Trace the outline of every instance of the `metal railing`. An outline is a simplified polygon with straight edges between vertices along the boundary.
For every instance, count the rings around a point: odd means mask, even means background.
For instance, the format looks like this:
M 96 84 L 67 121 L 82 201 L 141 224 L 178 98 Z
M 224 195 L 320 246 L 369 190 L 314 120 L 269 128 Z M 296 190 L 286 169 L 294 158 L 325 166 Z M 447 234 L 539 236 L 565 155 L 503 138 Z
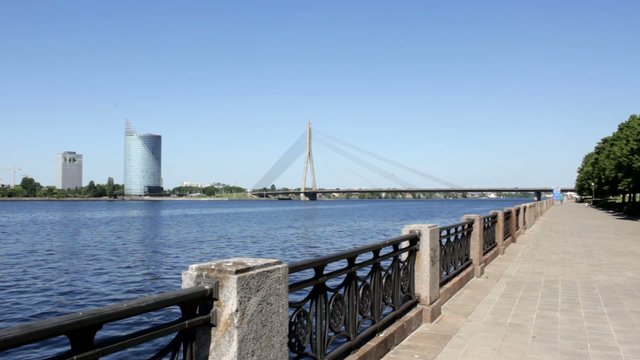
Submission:
M 352 250 L 312 260 L 291 264 L 289 268 L 289 349 L 291 358 L 298 359 L 302 358 L 331 359 L 342 358 L 371 338 L 417 304 L 417 298 L 415 292 L 415 260 L 419 245 L 419 237 L 414 233 Z
M 511 235 L 511 226 L 512 212 L 510 209 L 509 211 L 505 211 L 503 212 L 504 216 L 503 229 L 503 239 L 506 241 Z
M 483 217 L 483 255 L 485 255 L 495 248 L 497 246 L 496 237 L 496 231 L 498 218 L 496 214 Z
M 473 230 L 473 220 L 468 221 L 440 228 L 440 262 L 441 266 L 440 277 L 440 286 L 444 285 L 452 279 L 459 273 L 471 265 L 472 261 L 470 257 L 470 244 L 471 234 Z
M 14 352 L 13 359 L 22 357 L 17 353 L 24 346 L 35 344 L 64 336 L 68 339 L 67 345 L 62 341 L 60 353 L 49 355 L 38 354 L 37 358 L 62 359 L 95 359 L 128 349 L 144 343 L 175 334 L 160 350 L 148 357 L 152 359 L 161 359 L 169 356 L 170 359 L 195 359 L 195 332 L 197 327 L 206 326 L 215 326 L 215 312 L 212 303 L 217 300 L 218 288 L 217 282 L 212 281 L 210 285 L 188 288 L 116 304 L 83 312 L 37 321 L 0 330 L 0 352 Z M 97 339 L 98 333 L 105 325 L 174 306 L 179 306 L 181 314 L 178 318 L 124 334 Z

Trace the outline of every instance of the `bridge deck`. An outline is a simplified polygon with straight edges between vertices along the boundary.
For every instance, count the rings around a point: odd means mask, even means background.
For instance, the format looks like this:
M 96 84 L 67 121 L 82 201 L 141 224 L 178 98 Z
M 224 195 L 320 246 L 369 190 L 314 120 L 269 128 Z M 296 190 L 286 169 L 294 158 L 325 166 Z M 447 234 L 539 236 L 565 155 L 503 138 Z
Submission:
M 409 359 L 497 359 L 640 359 L 640 222 L 622 219 L 602 211 L 572 203 L 554 206 L 529 230 L 507 249 L 505 256 L 499 257 L 488 266 L 483 277 L 472 281 L 443 306 L 443 314 L 434 324 L 425 324 L 384 358 L 388 360 Z

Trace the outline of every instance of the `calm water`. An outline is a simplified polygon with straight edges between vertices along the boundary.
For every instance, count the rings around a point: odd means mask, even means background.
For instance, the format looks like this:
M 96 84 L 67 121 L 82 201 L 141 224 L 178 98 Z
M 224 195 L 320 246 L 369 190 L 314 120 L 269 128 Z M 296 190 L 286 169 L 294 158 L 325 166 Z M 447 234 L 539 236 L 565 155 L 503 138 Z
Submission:
M 432 223 L 445 225 L 457 222 L 463 214 L 472 213 L 485 215 L 488 211 L 531 201 L 527 199 L 503 200 L 435 200 L 427 201 L 395 200 L 301 202 L 297 201 L 0 201 L 0 328 L 23 322 L 49 317 L 179 288 L 181 272 L 190 264 L 237 256 L 278 258 L 289 262 L 323 255 L 399 235 L 403 225 L 414 223 Z

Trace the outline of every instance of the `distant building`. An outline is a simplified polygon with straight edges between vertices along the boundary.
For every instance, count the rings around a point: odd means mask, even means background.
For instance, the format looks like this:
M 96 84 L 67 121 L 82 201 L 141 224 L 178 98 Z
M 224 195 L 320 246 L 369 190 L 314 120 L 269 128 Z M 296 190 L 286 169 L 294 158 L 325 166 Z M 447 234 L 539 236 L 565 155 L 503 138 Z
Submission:
M 130 196 L 139 196 L 156 194 L 163 192 L 161 173 L 161 135 L 147 134 L 138 135 L 135 130 L 129 122 L 127 122 L 125 128 L 124 161 L 124 177 L 125 195 Z
M 82 179 L 83 155 L 77 153 L 72 151 L 66 151 L 58 155 L 57 162 L 57 188 L 66 190 L 78 188 L 82 188 Z
M 203 184 L 187 181 L 182 181 L 180 186 L 183 187 L 192 187 L 203 188 L 208 186 Z

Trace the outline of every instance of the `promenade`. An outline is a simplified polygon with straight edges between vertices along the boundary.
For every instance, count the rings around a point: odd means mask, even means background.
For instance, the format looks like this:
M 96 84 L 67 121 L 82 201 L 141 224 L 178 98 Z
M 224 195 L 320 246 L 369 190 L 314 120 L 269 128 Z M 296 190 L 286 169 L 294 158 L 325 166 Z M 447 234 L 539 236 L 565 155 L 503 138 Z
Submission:
M 422 359 L 450 360 L 455 359 L 594 359 L 640 359 L 640 221 L 628 220 L 600 210 L 573 203 L 554 206 L 508 248 L 505 254 L 488 265 L 483 276 L 471 281 L 442 307 L 442 315 L 433 323 L 424 325 L 383 358 L 387 360 Z

